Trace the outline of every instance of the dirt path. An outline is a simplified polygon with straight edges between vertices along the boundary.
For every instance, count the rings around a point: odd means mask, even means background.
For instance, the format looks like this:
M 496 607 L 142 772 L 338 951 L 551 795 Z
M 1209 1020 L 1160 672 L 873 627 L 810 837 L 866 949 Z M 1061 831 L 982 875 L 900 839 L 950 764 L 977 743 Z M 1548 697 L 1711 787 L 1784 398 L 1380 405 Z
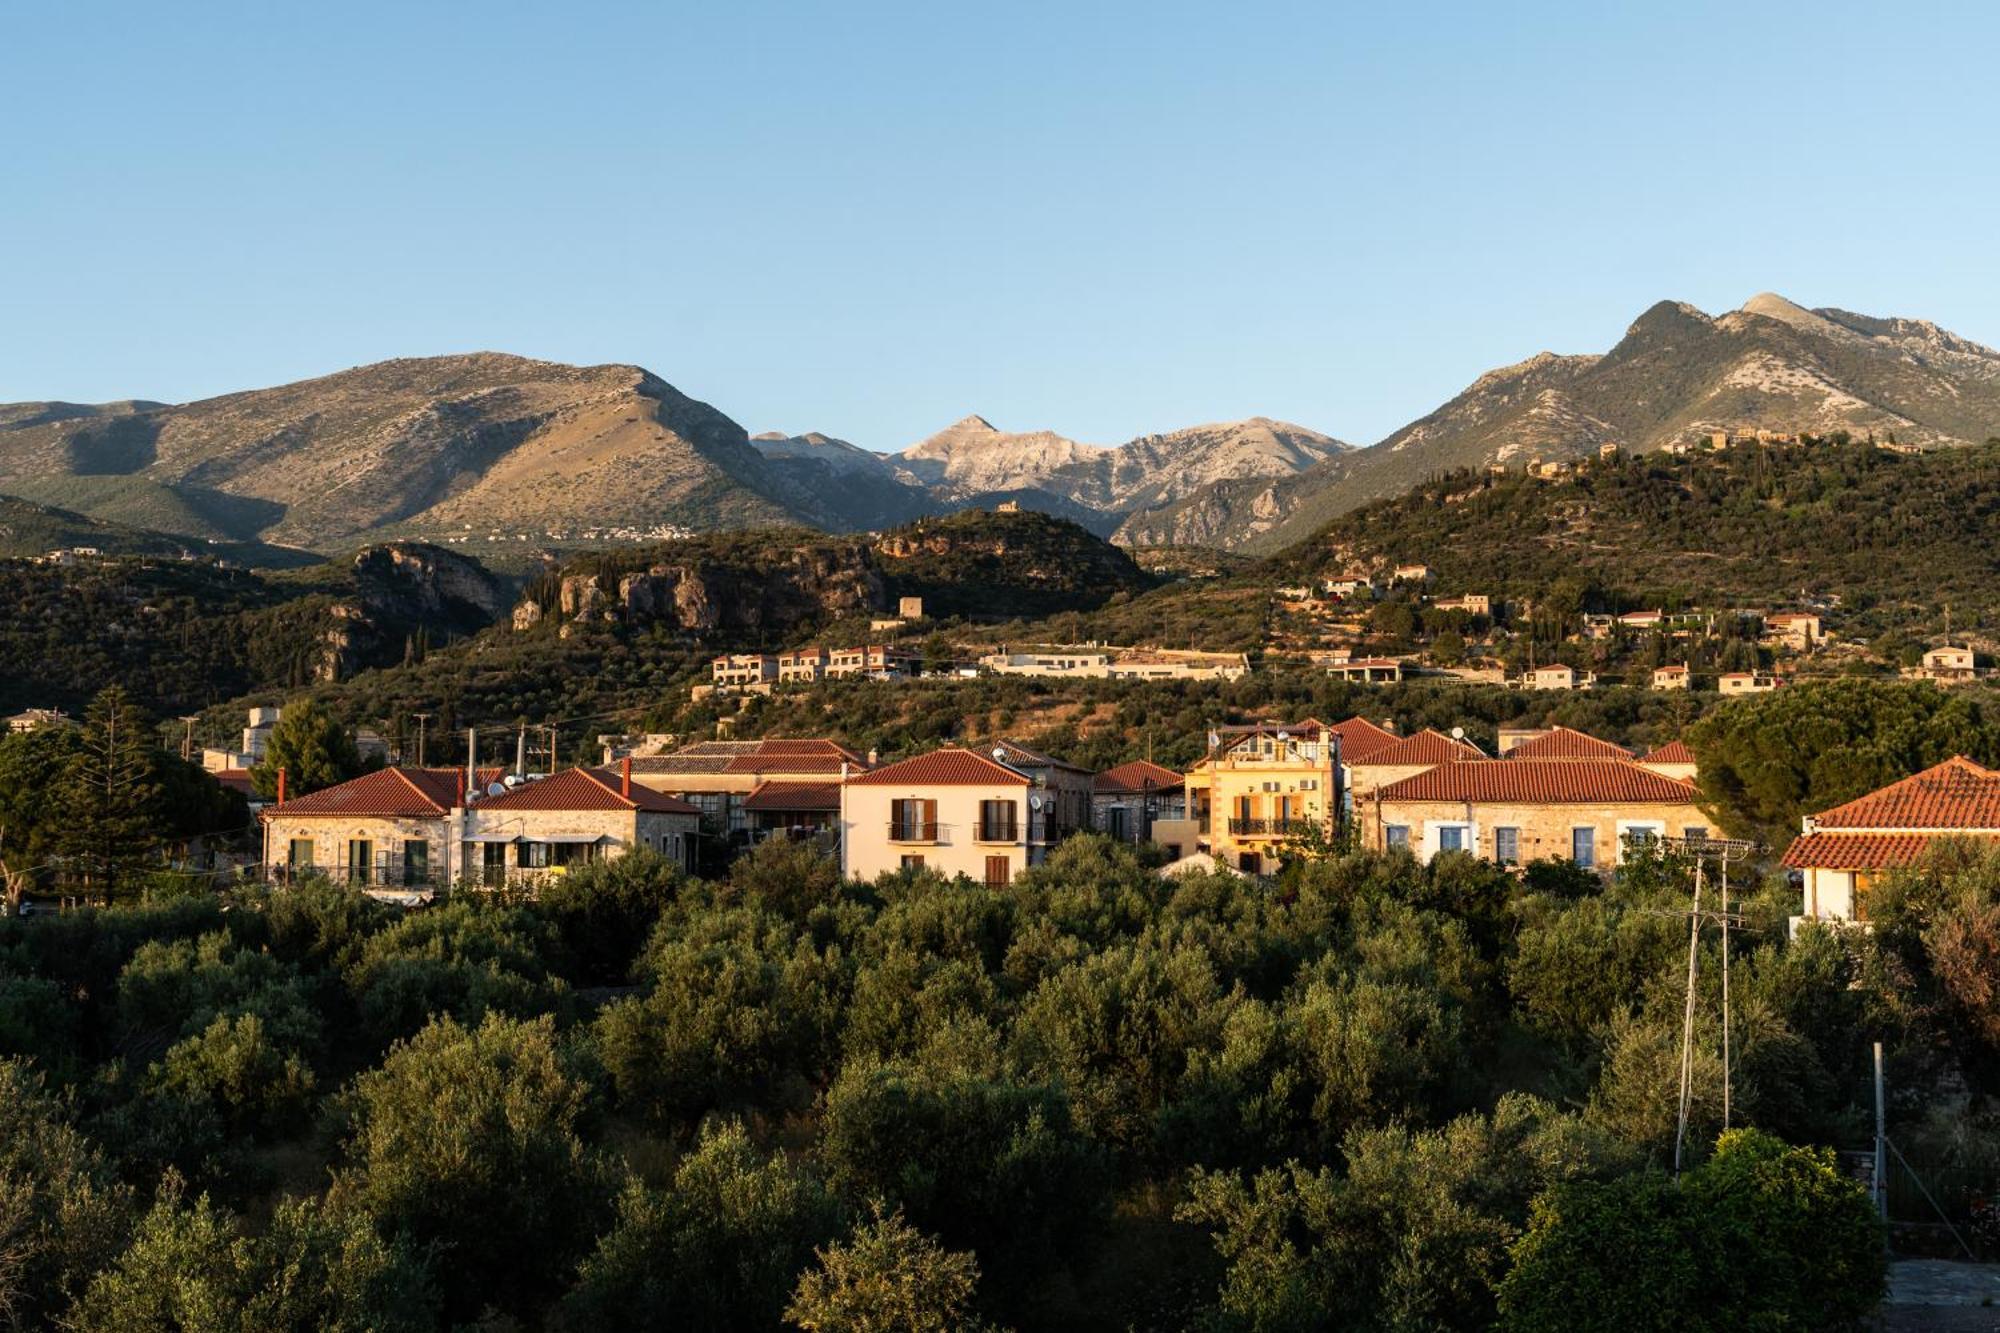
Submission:
M 2000 1265 L 1981 1265 L 1935 1260 L 1910 1260 L 1891 1263 L 1888 1295 L 1873 1326 L 1880 1333 L 1917 1333 L 1921 1330 L 1934 1330 L 1938 1333 L 2000 1333 Z

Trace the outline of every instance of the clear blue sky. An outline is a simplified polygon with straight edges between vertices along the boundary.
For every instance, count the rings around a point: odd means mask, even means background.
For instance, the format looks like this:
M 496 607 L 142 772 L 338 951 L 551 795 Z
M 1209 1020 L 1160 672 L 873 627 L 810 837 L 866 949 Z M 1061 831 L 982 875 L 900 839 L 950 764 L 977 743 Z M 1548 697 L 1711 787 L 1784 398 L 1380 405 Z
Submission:
M 491 348 L 569 361 L 637 361 L 752 429 L 825 430 L 876 448 L 900 447 L 968 412 L 1095 441 L 1263 412 L 1368 443 L 1441 402 L 1481 371 L 1542 350 L 1601 351 L 1653 300 L 1671 296 L 1717 312 L 1769 288 L 1807 304 L 1928 317 L 1986 343 L 2000 342 L 2000 10 L 1989 4 L 869 4 L 105 4 L 12 2 L 0 14 L 0 399 L 190 398 L 299 378 L 391 356 Z

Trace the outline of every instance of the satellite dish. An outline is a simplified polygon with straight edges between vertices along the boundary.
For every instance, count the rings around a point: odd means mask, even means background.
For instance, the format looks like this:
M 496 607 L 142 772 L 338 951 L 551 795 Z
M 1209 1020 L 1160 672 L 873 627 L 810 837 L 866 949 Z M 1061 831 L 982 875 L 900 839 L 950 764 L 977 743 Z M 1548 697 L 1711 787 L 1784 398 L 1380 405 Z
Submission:
M 1450 733 L 1453 738 L 1462 741 L 1465 735 L 1464 727 L 1460 726 L 1454 726 Z
M 1276 734 L 1276 739 L 1282 743 L 1290 739 L 1288 731 L 1281 729 Z
M 487 789 L 487 794 L 491 797 L 496 797 L 506 794 L 507 788 L 503 782 L 495 782 L 490 784 Z
M 996 745 L 991 752 L 992 756 L 995 760 L 1004 762 L 1007 756 L 1007 750 L 1002 746 Z
M 1043 799 L 1038 795 L 1032 795 L 1029 799 L 1029 806 L 1032 811 L 1041 811 L 1043 804 Z

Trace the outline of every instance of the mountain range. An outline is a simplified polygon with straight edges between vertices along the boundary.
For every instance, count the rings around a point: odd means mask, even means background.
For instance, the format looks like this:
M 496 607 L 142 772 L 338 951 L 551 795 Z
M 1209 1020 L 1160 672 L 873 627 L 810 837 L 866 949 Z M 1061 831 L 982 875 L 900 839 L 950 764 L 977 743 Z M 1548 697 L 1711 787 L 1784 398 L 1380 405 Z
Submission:
M 332 551 L 383 538 L 574 542 L 627 540 L 665 532 L 804 524 L 831 531 L 871 530 L 1004 500 L 1067 518 L 1131 546 L 1198 545 L 1269 552 L 1303 540 L 1334 517 L 1445 471 L 1581 456 L 1611 442 L 1635 453 L 1718 431 L 1873 435 L 1927 448 L 1958 445 L 2000 434 L 2000 354 L 1926 322 L 1804 308 L 1769 293 L 1717 318 L 1675 301 L 1655 304 L 1603 355 L 1540 355 L 1481 376 L 1453 399 L 1367 449 L 1270 418 L 1189 427 L 1105 447 L 1047 431 L 1009 432 L 974 414 L 897 453 L 878 453 L 824 433 L 758 435 L 636 365 L 578 367 L 493 353 L 391 360 L 307 381 L 177 405 L 135 401 L 95 405 L 47 402 L 0 405 L 0 493 L 165 533 Z
M 1283 479 L 1223 482 L 1126 522 L 1120 537 L 1135 544 L 1207 544 L 1270 553 L 1306 539 L 1331 519 L 1370 501 L 1404 493 L 1427 477 L 1458 468 L 1521 467 L 1536 456 L 1554 460 L 1583 456 L 1610 442 L 1637 453 L 1718 432 L 1874 436 L 1922 447 L 1964 446 L 2000 434 L 2000 353 L 1921 320 L 1875 318 L 1831 308 L 1808 310 L 1768 292 L 1717 318 L 1680 302 L 1662 301 L 1641 315 L 1607 354 L 1541 355 L 1482 375 L 1450 401 L 1378 442 Z

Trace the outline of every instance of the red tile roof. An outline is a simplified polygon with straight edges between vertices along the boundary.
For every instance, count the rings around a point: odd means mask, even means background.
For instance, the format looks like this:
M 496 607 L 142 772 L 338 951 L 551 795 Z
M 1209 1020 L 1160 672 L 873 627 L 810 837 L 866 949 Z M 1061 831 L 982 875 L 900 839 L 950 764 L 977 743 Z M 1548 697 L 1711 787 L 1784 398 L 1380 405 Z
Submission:
M 1093 779 L 1093 792 L 1100 794 L 1141 794 L 1149 791 L 1156 792 L 1177 791 L 1183 787 L 1182 775 L 1146 760 L 1135 760 L 1098 774 Z
M 1692 784 L 1658 775 L 1628 760 L 1597 761 L 1512 763 L 1503 761 L 1446 763 L 1381 788 L 1378 794 L 1384 800 L 1521 803 L 1526 804 L 1693 804 L 1697 793 Z
M 1677 739 L 1648 753 L 1642 757 L 1641 762 L 1649 764 L 1693 764 L 1697 762 L 1696 756 L 1683 740 Z
M 889 785 L 912 786 L 935 785 L 1029 785 L 1029 779 L 1017 771 L 970 750 L 952 747 L 942 749 L 885 766 L 851 778 L 850 785 Z
M 1933 839 L 1933 835 L 1921 834 L 1832 833 L 1808 834 L 1795 839 L 1785 853 L 1781 863 L 1786 867 L 1797 869 L 1813 868 L 1834 870 L 1889 869 L 1911 865 L 1920 858 Z
M 1349 757 L 1349 763 L 1359 766 L 1389 766 L 1487 760 L 1487 756 L 1474 746 L 1428 728 L 1371 751 L 1363 757 Z
M 1342 758 L 1351 764 L 1400 740 L 1397 734 L 1356 715 L 1327 729 L 1340 738 Z
M 851 768 L 866 767 L 858 758 L 831 753 L 794 752 L 760 753 L 732 758 L 720 771 L 725 773 L 758 775 L 768 773 L 805 774 L 838 774 L 845 763 Z
M 1503 757 L 1511 759 L 1633 758 L 1632 751 L 1565 726 L 1557 726 L 1516 746 Z
M 223 787 L 236 791 L 254 800 L 255 796 L 253 781 L 250 769 L 224 769 L 210 771 L 210 775 Z
M 266 808 L 263 817 L 385 817 L 418 818 L 438 817 L 447 814 L 462 794 L 463 769 L 388 767 Z
M 745 810 L 776 812 L 809 811 L 834 811 L 840 808 L 841 783 L 836 782 L 826 783 L 767 781 L 758 785 L 742 802 Z
M 1946 830 L 2000 830 L 2000 773 L 1958 756 L 1916 774 L 1813 817 L 1816 829 Z
M 518 786 L 500 796 L 482 798 L 475 804 L 478 810 L 557 811 L 641 811 L 698 815 L 700 811 L 691 804 L 634 782 L 629 798 L 621 794 L 622 774 L 608 770 L 576 768 Z

